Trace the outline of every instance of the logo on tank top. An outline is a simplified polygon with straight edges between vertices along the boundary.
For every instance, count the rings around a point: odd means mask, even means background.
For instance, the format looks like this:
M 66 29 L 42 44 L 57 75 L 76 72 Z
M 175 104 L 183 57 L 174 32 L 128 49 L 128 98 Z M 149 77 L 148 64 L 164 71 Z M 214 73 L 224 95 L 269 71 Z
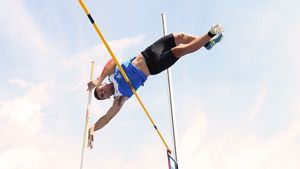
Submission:
M 121 75 L 119 73 L 116 77 L 117 79 L 121 79 Z

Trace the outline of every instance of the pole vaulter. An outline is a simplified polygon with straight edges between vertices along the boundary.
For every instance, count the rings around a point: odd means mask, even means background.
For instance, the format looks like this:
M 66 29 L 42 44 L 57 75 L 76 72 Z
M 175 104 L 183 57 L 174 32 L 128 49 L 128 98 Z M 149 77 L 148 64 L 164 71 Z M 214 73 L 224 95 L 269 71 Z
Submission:
M 135 96 L 142 108 L 146 114 L 149 120 L 155 129 L 161 140 L 169 153 L 171 154 L 171 151 L 169 147 L 161 133 L 149 113 L 145 106 L 141 100 L 135 89 L 131 83 L 128 77 L 120 64 L 118 60 L 114 54 L 111 49 L 101 32 L 99 28 L 92 17 L 90 13 L 83 0 L 79 0 L 79 2 L 82 8 L 86 14 L 93 26 L 95 30 L 100 38 L 102 42 L 105 46 L 112 58 L 115 62 L 125 80 L 129 86 L 131 90 Z

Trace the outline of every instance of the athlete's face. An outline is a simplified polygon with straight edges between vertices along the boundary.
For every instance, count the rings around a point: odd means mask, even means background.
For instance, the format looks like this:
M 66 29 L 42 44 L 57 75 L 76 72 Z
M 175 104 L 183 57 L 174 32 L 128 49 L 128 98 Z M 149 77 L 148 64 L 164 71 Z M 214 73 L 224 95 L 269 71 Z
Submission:
M 101 101 L 102 100 L 109 99 L 112 94 L 113 93 L 111 88 L 110 85 L 105 83 L 106 84 L 103 84 L 96 89 L 97 90 L 97 94 Z

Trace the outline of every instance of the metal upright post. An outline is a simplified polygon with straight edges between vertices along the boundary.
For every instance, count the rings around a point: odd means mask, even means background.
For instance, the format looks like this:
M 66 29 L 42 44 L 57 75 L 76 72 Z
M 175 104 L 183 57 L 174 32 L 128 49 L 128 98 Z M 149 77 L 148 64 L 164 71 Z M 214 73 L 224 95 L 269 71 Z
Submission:
M 169 69 L 167 69 L 167 73 L 168 89 L 169 98 L 170 114 L 170 118 L 172 131 L 172 135 L 173 139 L 172 138 L 173 143 L 174 157 L 178 165 L 177 150 L 176 133 L 175 126 L 176 126 L 175 122 L 174 103 L 173 94 L 172 85 L 172 81 L 171 70 Z M 165 15 L 163 14 L 161 14 L 162 20 L 163 30 L 163 34 L 165 37 L 167 33 L 166 20 Z

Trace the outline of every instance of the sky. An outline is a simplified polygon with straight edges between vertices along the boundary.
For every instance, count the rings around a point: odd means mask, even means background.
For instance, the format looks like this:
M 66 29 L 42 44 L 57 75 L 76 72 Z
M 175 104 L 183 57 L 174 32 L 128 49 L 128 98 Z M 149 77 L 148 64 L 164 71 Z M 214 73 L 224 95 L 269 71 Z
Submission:
M 206 33 L 214 23 L 221 23 L 224 27 L 224 40 L 209 51 L 203 48 L 182 58 L 171 68 L 175 106 L 176 120 L 178 159 L 180 169 L 254 169 L 284 169 L 299 169 L 300 145 L 300 52 L 299 45 L 300 31 L 299 12 L 300 1 L 294 0 L 282 1 L 278 0 L 254 1 L 247 0 L 209 1 L 189 0 L 181 1 L 142 1 L 134 0 L 120 1 L 116 0 L 104 1 L 87 0 L 86 4 L 109 44 L 120 61 L 133 57 L 163 35 L 160 14 L 166 14 L 168 32 L 183 32 L 200 36 Z M 0 47 L 1 51 L 0 74 L 0 138 L 0 169 L 26 169 L 79 168 L 88 94 L 86 85 L 89 80 L 91 61 L 96 63 L 95 71 L 97 77 L 110 57 L 77 1 L 69 1 L 1 0 L 0 21 Z M 94 149 L 85 151 L 84 169 L 102 168 L 107 169 L 167 169 L 166 150 L 135 98 L 132 97 L 113 120 L 95 134 Z M 150 76 L 143 87 L 137 91 L 170 146 L 171 140 L 166 73 Z M 93 97 L 90 124 L 94 124 L 111 106 L 112 100 L 96 101 Z

